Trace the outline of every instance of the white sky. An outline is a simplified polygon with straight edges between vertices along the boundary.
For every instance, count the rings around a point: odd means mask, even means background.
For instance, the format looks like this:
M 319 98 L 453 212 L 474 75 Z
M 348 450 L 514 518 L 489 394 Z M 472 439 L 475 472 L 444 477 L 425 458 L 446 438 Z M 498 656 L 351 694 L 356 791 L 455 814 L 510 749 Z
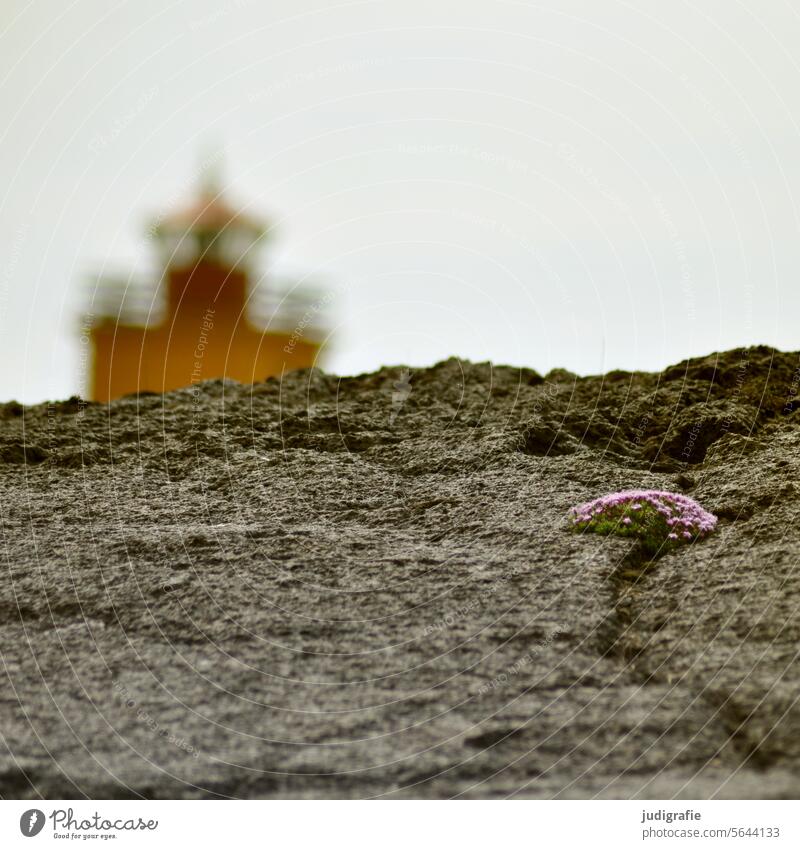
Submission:
M 153 263 L 143 232 L 149 219 L 192 190 L 199 159 L 210 146 L 224 151 L 229 194 L 272 218 L 277 232 L 264 261 L 277 272 L 298 271 L 337 288 L 334 307 L 339 326 L 327 369 L 348 374 L 390 364 L 424 365 L 449 356 L 591 373 L 616 367 L 655 369 L 689 356 L 759 342 L 800 349 L 798 202 L 800 171 L 800 9 L 782 0 L 513 2 L 429 0 L 354 2 L 222 0 L 46 3 L 3 0 L 0 10 L 0 398 L 34 401 L 82 390 L 76 295 L 90 273 L 104 267 L 146 273 Z

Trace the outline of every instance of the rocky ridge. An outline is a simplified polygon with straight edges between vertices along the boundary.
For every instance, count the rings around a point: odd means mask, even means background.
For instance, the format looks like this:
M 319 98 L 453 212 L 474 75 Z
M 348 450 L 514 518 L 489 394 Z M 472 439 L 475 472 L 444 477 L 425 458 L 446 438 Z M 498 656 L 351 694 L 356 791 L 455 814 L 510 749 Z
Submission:
M 800 450 L 800 355 L 757 347 L 685 361 L 658 374 L 620 372 L 590 378 L 451 360 L 405 375 L 399 367 L 343 379 L 312 370 L 249 386 L 218 380 L 164 395 L 138 395 L 100 406 L 74 399 L 40 406 L 0 405 L 0 513 L 5 563 L 0 584 L 2 675 L 0 793 L 4 798 L 203 797 L 795 797 L 800 777 L 800 572 Z M 572 533 L 564 519 L 570 505 L 628 487 L 686 492 L 721 518 L 715 535 L 649 562 L 629 540 Z

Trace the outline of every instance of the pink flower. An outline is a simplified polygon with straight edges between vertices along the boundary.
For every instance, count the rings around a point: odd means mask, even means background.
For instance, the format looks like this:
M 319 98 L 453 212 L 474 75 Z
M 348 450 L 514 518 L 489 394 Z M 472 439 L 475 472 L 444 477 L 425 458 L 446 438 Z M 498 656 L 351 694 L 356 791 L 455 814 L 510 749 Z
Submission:
M 662 551 L 664 543 L 682 542 L 702 538 L 715 530 L 717 523 L 717 517 L 705 510 L 694 500 L 681 494 L 655 490 L 629 490 L 609 494 L 572 508 L 570 512 L 575 524 L 586 530 L 598 530 L 604 533 L 613 532 L 614 527 L 624 527 L 627 533 L 633 532 L 652 553 Z

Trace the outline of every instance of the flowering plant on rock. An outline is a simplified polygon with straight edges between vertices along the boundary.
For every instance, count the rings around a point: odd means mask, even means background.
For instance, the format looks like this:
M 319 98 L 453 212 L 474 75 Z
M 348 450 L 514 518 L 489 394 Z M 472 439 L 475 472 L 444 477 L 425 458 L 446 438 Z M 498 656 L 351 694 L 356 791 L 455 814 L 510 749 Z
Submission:
M 571 508 L 570 515 L 574 529 L 604 534 L 614 534 L 637 537 L 646 551 L 651 554 L 662 553 L 677 546 L 706 536 L 715 530 L 718 517 L 703 509 L 695 500 L 680 494 L 655 490 L 629 490 L 606 495 L 589 502 Z

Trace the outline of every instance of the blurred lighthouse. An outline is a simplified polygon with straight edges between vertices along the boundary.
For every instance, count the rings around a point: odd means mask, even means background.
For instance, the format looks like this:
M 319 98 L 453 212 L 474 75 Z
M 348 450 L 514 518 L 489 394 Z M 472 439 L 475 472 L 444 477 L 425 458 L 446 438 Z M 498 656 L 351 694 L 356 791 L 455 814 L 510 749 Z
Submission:
M 100 402 L 143 391 L 163 392 L 213 378 L 228 377 L 248 384 L 316 363 L 320 349 L 323 298 L 316 301 L 293 292 L 267 299 L 252 286 L 256 248 L 261 245 L 267 232 L 264 222 L 229 205 L 216 179 L 212 177 L 202 183 L 192 203 L 151 226 L 163 277 L 149 300 L 146 289 L 123 279 L 103 278 L 97 282 L 92 299 L 90 336 L 92 357 L 89 397 Z

